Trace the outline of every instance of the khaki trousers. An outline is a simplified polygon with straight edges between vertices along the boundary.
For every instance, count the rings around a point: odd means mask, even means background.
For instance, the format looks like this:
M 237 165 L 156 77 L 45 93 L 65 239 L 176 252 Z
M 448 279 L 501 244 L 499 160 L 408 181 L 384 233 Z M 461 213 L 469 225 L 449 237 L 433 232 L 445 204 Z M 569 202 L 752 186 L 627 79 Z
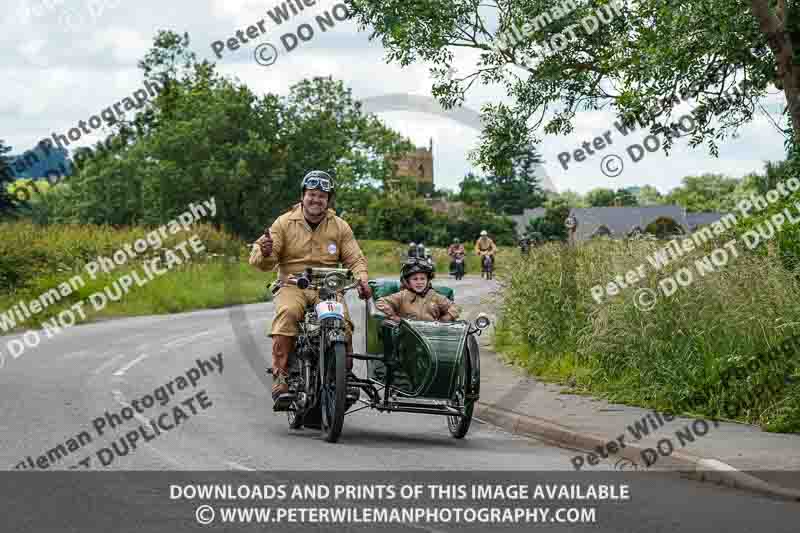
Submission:
M 309 289 L 304 290 L 292 285 L 287 285 L 280 288 L 274 298 L 275 308 L 275 316 L 272 322 L 270 337 L 274 335 L 282 335 L 296 337 L 299 332 L 298 322 L 304 319 L 306 305 L 314 305 L 319 302 L 318 291 Z M 348 309 L 341 296 L 337 300 L 344 304 L 345 321 L 348 337 L 352 337 L 354 327 Z

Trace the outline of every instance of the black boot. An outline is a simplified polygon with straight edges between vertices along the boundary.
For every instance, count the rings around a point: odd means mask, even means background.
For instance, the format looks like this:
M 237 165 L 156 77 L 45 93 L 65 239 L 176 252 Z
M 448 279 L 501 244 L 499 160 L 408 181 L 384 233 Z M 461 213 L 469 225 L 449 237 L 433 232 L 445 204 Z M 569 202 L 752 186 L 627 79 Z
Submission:
M 272 387 L 273 411 L 286 411 L 295 397 L 289 391 L 288 384 L 286 380 L 288 376 L 288 365 L 289 355 L 294 348 L 295 341 L 294 337 L 279 335 L 274 335 L 272 349 L 272 367 L 273 383 Z

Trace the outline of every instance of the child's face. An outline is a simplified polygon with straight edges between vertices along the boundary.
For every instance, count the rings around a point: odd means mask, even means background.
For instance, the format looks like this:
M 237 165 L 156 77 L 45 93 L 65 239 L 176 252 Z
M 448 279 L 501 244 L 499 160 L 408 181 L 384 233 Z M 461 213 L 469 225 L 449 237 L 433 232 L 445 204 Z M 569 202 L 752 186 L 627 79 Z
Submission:
M 415 273 L 408 278 L 408 282 L 411 288 L 415 291 L 420 291 L 424 290 L 428 282 L 428 278 L 426 274 L 422 273 Z

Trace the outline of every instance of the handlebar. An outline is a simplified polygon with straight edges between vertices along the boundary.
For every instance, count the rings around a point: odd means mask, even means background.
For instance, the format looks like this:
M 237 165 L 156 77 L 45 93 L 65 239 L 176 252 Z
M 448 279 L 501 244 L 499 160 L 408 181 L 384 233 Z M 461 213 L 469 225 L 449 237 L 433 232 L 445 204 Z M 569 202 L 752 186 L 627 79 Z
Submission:
M 359 285 L 359 280 L 338 289 L 331 289 L 331 288 L 312 283 L 308 277 L 297 277 L 291 276 L 283 282 L 287 284 L 296 286 L 301 289 L 320 290 L 324 288 L 335 292 L 343 294 L 355 288 Z

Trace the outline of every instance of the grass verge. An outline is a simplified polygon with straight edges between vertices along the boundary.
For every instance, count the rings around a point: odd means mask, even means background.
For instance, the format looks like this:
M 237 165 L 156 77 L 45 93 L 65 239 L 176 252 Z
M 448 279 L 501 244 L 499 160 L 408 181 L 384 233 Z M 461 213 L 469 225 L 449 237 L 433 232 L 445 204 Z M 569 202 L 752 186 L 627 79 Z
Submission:
M 776 349 L 788 338 L 800 332 L 800 285 L 797 274 L 785 269 L 778 257 L 746 253 L 702 277 L 696 270 L 695 261 L 715 248 L 713 243 L 657 271 L 645 260 L 661 243 L 642 241 L 598 241 L 571 248 L 552 243 L 533 250 L 528 260 L 515 259 L 498 273 L 504 288 L 495 340 L 496 349 L 537 377 L 573 386 L 576 391 L 598 394 L 613 402 L 641 406 L 669 412 L 709 416 L 757 424 L 770 431 L 800 432 L 800 352 Z M 598 303 L 591 295 L 591 287 L 609 282 L 644 263 L 646 277 L 618 294 Z M 667 298 L 659 290 L 659 281 L 686 267 L 695 273 L 691 285 L 679 288 Z M 632 304 L 642 288 L 659 295 L 655 306 L 648 310 Z

